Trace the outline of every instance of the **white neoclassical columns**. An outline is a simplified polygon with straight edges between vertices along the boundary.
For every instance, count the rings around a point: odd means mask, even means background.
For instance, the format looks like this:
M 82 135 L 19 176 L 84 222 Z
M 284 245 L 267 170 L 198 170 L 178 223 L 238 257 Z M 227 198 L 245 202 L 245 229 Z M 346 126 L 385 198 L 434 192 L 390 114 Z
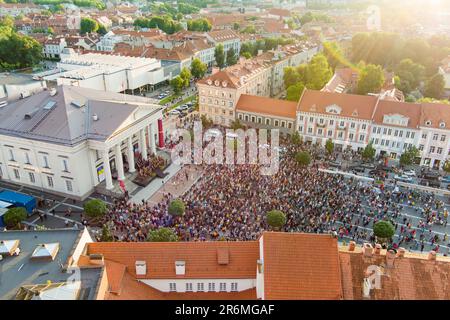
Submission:
M 123 181 L 125 179 L 123 163 L 123 159 L 121 149 L 121 144 L 119 143 L 115 145 L 115 152 L 116 166 L 118 174 L 118 180 L 122 180 Z
M 105 178 L 106 185 L 106 189 L 110 190 L 113 189 L 113 183 L 112 178 L 110 165 L 109 158 L 109 149 L 107 149 L 101 152 L 104 154 L 102 155 L 103 159 L 103 163 Z
M 139 142 L 140 140 L 140 145 L 139 147 L 143 158 L 146 159 L 148 158 L 147 148 L 146 141 L 145 132 L 145 128 L 141 129 L 139 133 L 140 133 L 140 137 Z
M 135 168 L 134 150 L 133 149 L 132 137 L 131 136 L 127 138 L 128 159 L 129 168 L 129 172 L 132 173 L 136 171 Z
M 150 147 L 152 154 L 156 155 L 156 149 L 155 132 L 155 126 L 152 122 L 149 126 L 149 141 Z

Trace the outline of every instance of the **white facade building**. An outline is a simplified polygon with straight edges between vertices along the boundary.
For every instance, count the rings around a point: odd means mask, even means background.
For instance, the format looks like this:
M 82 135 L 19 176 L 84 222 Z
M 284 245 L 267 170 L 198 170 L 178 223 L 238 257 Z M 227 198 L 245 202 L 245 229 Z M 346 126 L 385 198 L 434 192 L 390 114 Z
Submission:
M 139 150 L 145 159 L 149 153 L 155 153 L 158 127 L 162 121 L 162 109 L 150 100 L 142 97 L 127 96 L 124 102 L 124 95 L 70 86 L 58 86 L 56 95 L 51 91 L 45 91 L 10 104 L 0 109 L 0 175 L 2 179 L 33 188 L 67 196 L 71 198 L 83 199 L 91 193 L 97 185 L 104 183 L 107 190 L 113 188 L 113 171 L 119 181 L 126 179 L 124 162 L 128 164 L 127 168 L 131 174 L 135 170 L 134 151 Z
M 57 63 L 57 67 L 61 72 L 44 77 L 46 81 L 56 81 L 58 85 L 68 85 L 113 92 L 122 92 L 126 90 L 136 90 L 144 86 L 157 84 L 167 79 L 161 66 L 161 61 L 153 58 L 144 58 L 92 53 L 84 54 L 79 54 L 70 49 L 66 49 L 61 56 L 61 61 Z

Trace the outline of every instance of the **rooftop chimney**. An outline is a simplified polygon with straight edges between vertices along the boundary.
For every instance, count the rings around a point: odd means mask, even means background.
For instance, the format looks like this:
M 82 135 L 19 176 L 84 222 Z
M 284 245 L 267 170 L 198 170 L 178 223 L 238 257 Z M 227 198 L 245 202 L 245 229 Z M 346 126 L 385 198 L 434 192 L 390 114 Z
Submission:
M 356 246 L 356 245 L 355 241 L 350 241 L 349 244 L 348 250 L 350 251 L 354 251 Z
M 373 252 L 373 248 L 371 244 L 369 243 L 364 243 L 363 245 L 362 252 L 363 250 L 363 255 L 366 257 L 371 257 Z
M 428 255 L 428 260 L 432 260 L 435 261 L 436 259 L 436 252 L 433 250 L 429 252 Z
M 141 276 L 147 275 L 146 274 L 146 261 L 136 261 L 135 264 L 136 271 L 136 275 Z
M 401 247 L 398 249 L 397 256 L 398 257 L 404 257 L 406 251 L 405 248 Z
M 394 250 L 391 249 L 387 251 L 386 256 L 386 265 L 388 268 L 392 268 L 394 266 L 394 262 L 396 254 Z
M 380 255 L 381 251 L 381 247 L 382 248 L 380 244 L 376 244 L 375 247 L 375 254 Z

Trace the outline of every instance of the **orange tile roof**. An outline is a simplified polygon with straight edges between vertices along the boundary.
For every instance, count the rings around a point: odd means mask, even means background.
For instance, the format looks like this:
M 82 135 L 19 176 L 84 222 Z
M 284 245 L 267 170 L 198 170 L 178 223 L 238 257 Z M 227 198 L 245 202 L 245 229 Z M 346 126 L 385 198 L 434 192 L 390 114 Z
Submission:
M 440 123 L 443 122 L 445 123 L 445 129 L 448 129 L 450 126 L 450 105 L 446 104 L 436 103 L 422 103 L 422 112 L 420 120 L 420 125 L 424 127 L 440 128 Z M 426 125 L 427 121 L 431 121 L 431 125 L 429 126 Z
M 122 287 L 122 282 L 126 271 L 126 267 L 125 265 L 108 260 L 105 260 L 105 264 L 106 270 L 109 286 L 109 291 L 113 293 L 121 293 Z
M 110 293 L 107 297 L 108 300 L 256 300 L 256 289 L 251 289 L 239 292 L 189 292 L 185 293 L 169 292 L 162 292 L 140 282 L 128 273 L 125 273 L 122 282 L 122 289 L 120 294 L 116 294 Z
M 447 261 L 432 261 L 425 259 L 426 255 L 415 255 L 395 258 L 393 268 L 386 268 L 385 250 L 382 250 L 381 254 L 370 257 L 364 257 L 361 252 L 356 252 L 340 251 L 339 255 L 343 282 L 342 283 L 344 295 L 344 299 L 351 300 L 358 300 L 363 299 L 362 292 L 362 285 L 365 273 L 369 265 L 376 265 L 381 267 L 381 289 L 372 289 L 370 293 L 370 299 L 379 300 L 450 300 L 450 263 Z
M 161 279 L 180 278 L 194 278 L 198 279 L 211 278 L 219 278 L 252 279 L 256 277 L 256 262 L 259 258 L 259 244 L 257 241 L 241 242 L 227 242 L 217 241 L 215 242 L 174 242 L 170 243 L 142 242 L 137 243 L 115 242 L 109 243 L 105 242 L 89 243 L 87 249 L 88 254 L 103 254 L 105 260 L 110 260 L 125 265 L 129 273 L 135 276 L 135 261 L 146 261 L 147 269 L 147 275 L 141 278 Z M 218 248 L 228 248 L 229 254 L 229 263 L 226 265 L 219 265 L 218 261 L 217 252 Z M 185 261 L 186 267 L 185 276 L 175 275 L 175 261 Z
M 270 300 L 293 299 L 309 300 L 318 299 L 342 299 L 343 295 L 342 290 L 338 251 L 337 240 L 330 235 L 307 234 L 299 233 L 265 232 L 262 239 L 263 243 L 264 283 L 265 299 Z
M 383 119 L 384 115 L 395 114 L 399 114 L 405 116 L 409 118 L 408 127 L 411 128 L 417 128 L 419 124 L 421 112 L 421 105 L 412 103 L 400 102 L 388 100 L 380 100 L 376 109 L 373 119 L 375 123 L 379 124 L 383 124 Z M 393 126 L 391 123 L 387 125 Z
M 236 105 L 236 111 L 241 111 L 253 113 L 263 114 L 272 116 L 276 116 L 288 118 L 295 120 L 296 116 L 296 111 L 297 103 L 290 101 L 257 96 L 242 94 L 239 99 Z
M 376 105 L 378 100 L 377 97 L 360 95 L 335 93 L 327 92 L 305 89 L 298 104 L 297 110 L 303 112 L 309 112 L 326 114 L 326 107 L 333 105 L 337 105 L 342 109 L 340 115 L 342 117 L 358 118 L 360 119 L 371 120 Z

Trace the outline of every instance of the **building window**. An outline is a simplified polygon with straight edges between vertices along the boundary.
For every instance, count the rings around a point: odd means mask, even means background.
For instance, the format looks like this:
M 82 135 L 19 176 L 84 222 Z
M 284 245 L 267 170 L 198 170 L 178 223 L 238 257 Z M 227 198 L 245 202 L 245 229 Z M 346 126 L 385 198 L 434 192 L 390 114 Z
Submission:
M 365 130 L 366 128 L 366 124 L 362 124 L 361 127 L 362 130 Z
M 220 283 L 219 285 L 219 289 L 221 292 L 225 292 L 226 290 L 227 284 L 225 283 Z
M 389 129 L 388 131 L 388 135 L 391 135 L 392 131 L 392 129 Z
M 53 178 L 51 176 L 47 176 L 47 181 L 48 187 L 53 188 L 54 184 L 53 182 Z
M 340 124 L 341 127 L 345 126 L 344 125 L 344 121 L 341 121 Z
M 31 164 L 30 160 L 29 155 L 26 151 L 25 154 L 25 163 L 27 164 Z
M 251 118 L 251 122 L 255 123 L 256 121 L 256 120 L 255 116 L 252 116 Z
M 443 149 L 440 147 L 437 148 L 437 153 L 440 154 L 442 154 Z
M 63 159 L 62 161 L 63 169 L 64 172 L 69 172 L 68 167 L 68 163 L 67 159 Z
M 203 292 L 204 290 L 204 283 L 197 283 L 197 291 L 199 292 Z
M 236 292 L 238 289 L 238 283 L 234 282 L 232 283 L 231 284 L 231 290 L 232 292 Z
M 193 284 L 191 283 L 186 283 L 186 292 L 192 292 L 193 290 Z
M 266 119 L 265 121 L 266 125 L 270 125 L 270 119 Z
M 310 126 L 308 129 L 308 133 L 311 134 L 312 133 L 312 129 Z
M 446 140 L 446 135 L 442 135 L 441 138 L 441 140 L 442 142 Z
M 274 121 L 274 125 L 278 127 L 279 126 L 279 122 L 280 121 L 276 120 Z
M 45 154 L 43 157 L 43 165 L 44 163 L 43 167 L 45 168 L 49 168 L 48 158 Z
M 292 124 L 290 121 L 288 124 L 288 129 L 292 129 Z
M 438 140 L 438 134 L 434 134 L 433 137 L 434 142 L 435 141 Z
M 379 139 L 377 137 L 375 140 L 375 144 L 378 145 L 379 141 Z
M 281 121 L 281 127 L 285 128 L 285 121 Z
M 319 128 L 317 133 L 319 134 L 317 135 L 322 135 L 322 129 Z
M 215 290 L 215 283 L 210 283 L 212 282 L 208 283 L 208 291 L 210 292 L 214 292 Z
M 328 136 L 331 137 L 332 135 L 332 130 L 328 130 Z
M 353 140 L 354 135 L 352 134 L 354 133 L 350 133 L 349 136 L 349 140 Z
M 299 132 L 303 132 L 303 127 L 301 126 L 299 126 L 299 130 L 298 128 Z
M 13 150 L 11 149 L 9 149 L 9 160 L 11 161 L 15 161 L 14 154 Z
M 422 134 L 422 139 L 426 139 L 427 138 L 427 134 Z
M 176 292 L 176 283 L 169 283 L 169 291 L 172 292 Z
M 433 147 L 432 145 L 430 148 L 430 152 L 429 150 L 430 153 L 434 153 L 435 149 L 434 145 Z
M 64 181 L 66 182 L 66 185 L 67 191 L 72 192 L 73 190 L 72 182 L 73 181 L 69 180 Z
M 17 180 L 20 180 L 20 176 L 19 171 L 18 169 L 13 169 L 14 175 Z
M 313 116 L 312 118 L 311 116 L 309 119 L 309 123 L 310 121 L 312 123 L 314 120 Z
M 243 120 L 242 115 L 243 114 L 239 114 L 238 117 L 239 120 Z
M 299 121 L 303 121 L 303 116 L 299 116 Z
M 423 151 L 424 147 L 424 145 L 419 145 L 419 150 L 422 151 Z
M 364 137 L 365 139 L 364 135 L 360 135 L 359 140 L 360 141 L 364 141 Z
M 29 172 L 29 178 L 31 183 L 35 183 L 35 176 L 33 172 Z
M 341 132 L 338 133 L 338 138 L 341 138 L 342 140 L 343 134 L 342 132 Z
M 355 123 L 352 122 L 350 127 L 352 128 L 350 129 L 354 129 L 355 127 Z
M 247 115 L 245 115 L 245 121 L 248 122 L 249 120 L 249 116 Z
M 380 134 L 381 130 L 380 126 L 379 128 L 378 126 L 377 133 L 378 134 Z
M 334 120 L 329 120 L 329 125 L 333 125 L 334 124 Z

